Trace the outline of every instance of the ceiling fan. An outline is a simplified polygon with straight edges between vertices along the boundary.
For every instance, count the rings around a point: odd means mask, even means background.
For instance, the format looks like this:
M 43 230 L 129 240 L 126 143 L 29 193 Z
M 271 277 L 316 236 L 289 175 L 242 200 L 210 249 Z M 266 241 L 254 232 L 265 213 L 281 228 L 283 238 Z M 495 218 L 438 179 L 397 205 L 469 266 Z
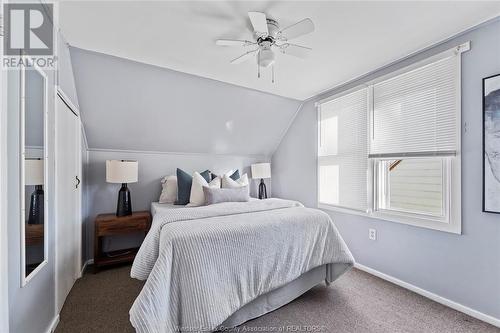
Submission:
M 314 31 L 314 25 L 311 19 L 306 18 L 285 28 L 281 29 L 277 21 L 271 18 L 267 17 L 265 13 L 259 12 L 247 12 L 254 30 L 255 41 L 230 39 L 220 39 L 216 40 L 216 45 L 223 46 L 235 46 L 252 47 L 253 49 L 232 60 L 230 64 L 239 64 L 256 57 L 258 72 L 258 76 L 260 79 L 260 68 L 272 67 L 272 82 L 274 82 L 274 65 L 276 58 L 275 51 L 281 52 L 282 54 L 295 56 L 301 58 L 306 58 L 312 49 L 308 47 L 290 43 L 289 40 L 305 35 Z

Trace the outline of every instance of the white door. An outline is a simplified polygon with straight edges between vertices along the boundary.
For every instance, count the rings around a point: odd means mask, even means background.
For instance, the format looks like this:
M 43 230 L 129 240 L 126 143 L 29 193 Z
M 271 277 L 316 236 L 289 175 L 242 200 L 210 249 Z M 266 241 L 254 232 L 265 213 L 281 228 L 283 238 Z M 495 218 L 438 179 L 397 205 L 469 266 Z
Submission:
M 56 292 L 57 310 L 60 311 L 69 292 L 80 274 L 81 264 L 81 186 L 77 186 L 81 179 L 81 169 L 80 120 L 58 95 L 56 109 L 56 212 L 56 244 L 55 248 L 56 266 Z

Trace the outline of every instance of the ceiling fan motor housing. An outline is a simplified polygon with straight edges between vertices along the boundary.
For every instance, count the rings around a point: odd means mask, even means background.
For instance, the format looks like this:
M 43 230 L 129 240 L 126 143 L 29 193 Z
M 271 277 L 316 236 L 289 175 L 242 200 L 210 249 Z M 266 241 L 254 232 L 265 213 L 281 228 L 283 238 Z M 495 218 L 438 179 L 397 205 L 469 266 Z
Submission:
M 259 46 L 260 50 L 257 56 L 257 61 L 258 65 L 265 68 L 270 66 L 274 64 L 275 60 L 275 55 L 271 47 L 271 46 L 275 44 L 275 38 L 279 30 L 279 26 L 277 21 L 273 19 L 268 18 L 266 19 L 269 33 L 267 36 L 257 38 L 257 42 Z

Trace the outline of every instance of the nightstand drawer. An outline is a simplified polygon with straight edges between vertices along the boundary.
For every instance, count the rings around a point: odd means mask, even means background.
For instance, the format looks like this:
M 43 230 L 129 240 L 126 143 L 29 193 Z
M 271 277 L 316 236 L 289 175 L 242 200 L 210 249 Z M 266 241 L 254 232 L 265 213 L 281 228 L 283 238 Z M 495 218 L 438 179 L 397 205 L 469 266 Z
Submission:
M 126 234 L 135 232 L 140 231 L 146 231 L 149 226 L 149 220 L 145 218 L 141 219 L 131 219 L 124 221 L 117 220 L 109 221 L 104 221 L 100 222 L 97 231 L 97 236 L 107 236 L 121 234 Z

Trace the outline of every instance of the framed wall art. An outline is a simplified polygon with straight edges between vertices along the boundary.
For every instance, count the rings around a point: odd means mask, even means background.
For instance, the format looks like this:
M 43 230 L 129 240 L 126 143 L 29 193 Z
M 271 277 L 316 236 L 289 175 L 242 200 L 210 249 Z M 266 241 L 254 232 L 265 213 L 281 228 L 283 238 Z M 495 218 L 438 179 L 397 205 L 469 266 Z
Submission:
M 483 212 L 500 213 L 500 73 L 483 79 Z

